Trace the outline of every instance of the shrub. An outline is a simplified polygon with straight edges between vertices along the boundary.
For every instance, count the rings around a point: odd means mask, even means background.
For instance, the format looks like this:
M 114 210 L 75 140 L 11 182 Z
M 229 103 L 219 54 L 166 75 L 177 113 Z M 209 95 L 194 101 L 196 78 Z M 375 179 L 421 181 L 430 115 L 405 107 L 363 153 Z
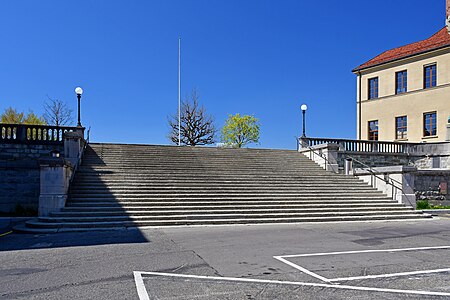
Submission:
M 430 209 L 430 203 L 429 205 L 428 201 L 424 200 L 419 200 L 421 201 L 417 201 L 416 206 L 417 209 Z

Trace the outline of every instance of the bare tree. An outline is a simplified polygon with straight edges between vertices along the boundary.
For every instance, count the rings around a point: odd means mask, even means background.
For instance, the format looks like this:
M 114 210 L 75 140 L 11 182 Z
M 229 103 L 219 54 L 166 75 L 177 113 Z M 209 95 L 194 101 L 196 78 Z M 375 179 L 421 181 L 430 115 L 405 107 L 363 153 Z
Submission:
M 59 99 L 53 99 L 48 96 L 49 101 L 44 104 L 45 113 L 44 114 L 44 118 L 48 125 L 63 126 L 68 125 L 73 122 L 72 114 L 73 110 L 68 107 L 66 103 Z
M 198 100 L 199 96 L 197 91 L 193 90 L 190 96 L 185 99 L 181 104 L 181 144 L 191 146 L 213 144 L 215 140 L 215 135 L 216 131 L 213 122 L 213 117 L 207 114 L 203 106 L 199 104 Z M 171 131 L 169 134 L 169 138 L 174 144 L 178 144 L 178 115 L 171 115 L 168 120 Z

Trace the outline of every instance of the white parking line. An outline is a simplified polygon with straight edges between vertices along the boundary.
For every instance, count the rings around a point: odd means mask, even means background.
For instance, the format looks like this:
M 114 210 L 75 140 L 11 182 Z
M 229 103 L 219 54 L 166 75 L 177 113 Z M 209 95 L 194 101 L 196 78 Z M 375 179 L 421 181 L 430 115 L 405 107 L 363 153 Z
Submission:
M 445 268 L 447 269 L 436 269 L 432 270 L 416 271 L 409 272 L 395 273 L 386 274 L 374 275 L 359 276 L 351 277 L 335 278 L 327 280 L 330 282 L 345 281 L 347 281 L 365 279 L 379 278 L 394 277 L 402 276 L 415 275 L 425 274 L 438 273 L 450 272 L 450 268 Z
M 287 260 L 280 256 L 274 256 L 274 258 L 297 269 L 304 273 L 305 273 L 322 281 L 330 283 L 332 282 L 330 280 L 311 271 L 298 265 L 291 262 Z
M 316 287 L 336 289 L 366 291 L 390 293 L 403 294 L 423 295 L 444 296 L 450 297 L 450 293 L 440 292 L 407 290 L 393 289 L 379 288 L 355 286 L 326 284 L 303 282 L 282 281 L 276 280 L 253 279 L 247 278 L 221 277 L 180 274 L 156 272 L 143 272 L 135 271 L 134 274 L 139 297 L 140 300 L 148 300 L 149 298 L 143 282 L 142 275 L 156 276 L 160 276 L 191 279 L 199 279 L 215 281 L 241 282 L 244 283 L 258 283 L 282 285 L 301 286 Z
M 321 256 L 330 255 L 350 254 L 365 253 L 389 252 L 413 251 L 424 250 L 448 249 L 450 249 L 450 246 L 435 246 L 433 247 L 424 247 L 408 248 L 388 249 L 384 249 L 362 250 L 351 251 L 335 252 L 319 253 L 305 254 L 287 255 L 277 256 L 279 257 L 287 258 L 298 257 Z
M 450 272 L 449 268 L 442 269 L 428 270 L 386 274 L 372 275 L 361 276 L 351 277 L 333 278 L 331 279 L 317 274 L 297 264 L 290 262 L 287 258 L 307 257 L 322 256 L 338 255 L 349 254 L 372 253 L 378 253 L 389 252 L 389 253 L 410 251 L 431 250 L 450 249 L 450 246 L 436 246 L 432 247 L 426 247 L 406 248 L 386 249 L 364 250 L 333 252 L 320 253 L 300 254 L 290 255 L 274 256 L 274 258 L 295 268 L 302 272 L 325 282 L 330 283 L 341 281 L 345 281 L 376 278 L 391 277 L 414 275 L 436 273 Z
M 133 273 L 137 290 L 138 296 L 140 300 L 149 300 L 149 297 L 144 283 L 142 277 L 142 272 L 134 271 Z

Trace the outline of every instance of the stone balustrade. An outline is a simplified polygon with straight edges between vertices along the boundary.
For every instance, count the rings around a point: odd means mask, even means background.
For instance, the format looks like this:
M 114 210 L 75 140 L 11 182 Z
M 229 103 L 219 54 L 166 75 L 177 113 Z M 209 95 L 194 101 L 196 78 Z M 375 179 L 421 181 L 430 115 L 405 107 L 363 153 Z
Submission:
M 84 130 L 84 128 L 76 127 L 65 127 L 57 126 L 39 125 L 17 124 L 10 124 L 0 123 L 0 143 L 4 143 L 31 144 L 62 144 L 64 135 L 67 132 L 71 132 L 75 131 Z

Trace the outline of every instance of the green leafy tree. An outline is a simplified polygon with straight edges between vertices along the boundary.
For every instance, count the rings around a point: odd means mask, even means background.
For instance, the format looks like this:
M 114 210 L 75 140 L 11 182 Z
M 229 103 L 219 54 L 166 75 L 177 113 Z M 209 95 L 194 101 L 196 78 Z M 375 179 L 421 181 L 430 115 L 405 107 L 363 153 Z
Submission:
M 26 116 L 24 112 L 19 112 L 11 107 L 8 107 L 0 117 L 1 123 L 16 124 L 42 125 L 46 125 L 46 121 L 41 117 L 37 116 L 34 112 L 30 111 Z
M 46 125 L 46 122 L 43 117 L 38 117 L 35 113 L 31 111 L 25 116 L 25 112 L 19 112 L 11 107 L 8 107 L 4 112 L 4 113 L 0 115 L 0 119 L 1 123 L 12 124 L 17 124 L 40 125 Z M 4 127 L 0 133 L 3 137 L 7 136 L 9 139 L 17 134 L 14 130 L 7 130 Z M 27 131 L 27 137 L 34 139 L 39 135 L 40 139 L 42 133 L 37 133 L 35 129 L 34 131 Z
M 35 125 L 47 125 L 47 123 L 43 117 L 41 117 L 37 116 L 34 112 L 30 111 L 23 121 L 24 124 Z
M 258 143 L 260 135 L 260 129 L 259 120 L 253 116 L 247 115 L 241 116 L 239 113 L 234 115 L 229 115 L 229 116 L 221 132 L 222 134 L 222 142 L 226 143 L 227 145 L 231 145 L 240 148 L 250 143 Z
M 1 123 L 14 124 L 22 124 L 24 120 L 24 113 L 22 112 L 20 113 L 16 111 L 18 110 L 11 108 L 13 107 L 8 107 L 10 108 L 5 109 L 4 113 L 1 116 Z

